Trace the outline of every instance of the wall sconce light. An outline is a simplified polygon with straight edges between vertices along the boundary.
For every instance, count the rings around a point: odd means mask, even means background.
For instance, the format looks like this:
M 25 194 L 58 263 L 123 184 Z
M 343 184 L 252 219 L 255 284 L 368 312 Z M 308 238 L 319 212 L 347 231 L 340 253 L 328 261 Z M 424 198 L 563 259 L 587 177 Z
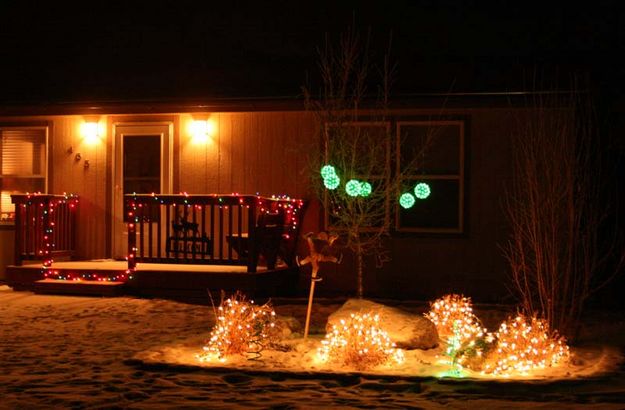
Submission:
M 192 142 L 195 144 L 205 144 L 209 142 L 211 137 L 214 132 L 214 123 L 209 120 L 194 120 L 191 124 L 191 132 Z
M 91 121 L 87 122 L 84 122 L 81 127 L 81 133 L 86 143 L 91 145 L 100 142 L 100 138 L 99 123 L 96 121 Z

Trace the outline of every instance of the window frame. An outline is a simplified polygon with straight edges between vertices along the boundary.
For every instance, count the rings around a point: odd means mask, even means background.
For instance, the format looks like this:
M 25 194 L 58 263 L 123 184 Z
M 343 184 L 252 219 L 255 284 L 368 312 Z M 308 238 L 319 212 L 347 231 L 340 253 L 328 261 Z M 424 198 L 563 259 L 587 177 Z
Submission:
M 398 119 L 395 121 L 396 125 L 396 145 L 395 168 L 396 175 L 399 175 L 401 163 L 401 148 L 402 146 L 401 135 L 402 126 L 458 126 L 459 130 L 458 165 L 458 174 L 424 174 L 407 176 L 401 180 L 420 181 L 445 180 L 450 181 L 458 181 L 458 201 L 457 205 L 458 215 L 458 226 L 453 228 L 402 227 L 400 223 L 400 215 L 401 209 L 397 200 L 394 204 L 395 210 L 394 215 L 395 221 L 394 228 L 395 232 L 400 233 L 429 234 L 443 234 L 460 235 L 465 234 L 465 217 L 466 165 L 466 119 L 462 118 L 458 119 Z M 402 193 L 397 192 L 397 198 Z
M 42 193 L 47 195 L 49 188 L 50 166 L 50 146 L 49 142 L 50 136 L 50 125 L 47 123 L 12 123 L 10 124 L 0 123 L 0 182 L 5 178 L 16 178 L 26 180 L 39 180 L 43 179 L 43 183 L 44 189 Z M 31 175 L 5 174 L 2 173 L 2 144 L 1 137 L 3 131 L 27 131 L 29 130 L 43 131 L 44 140 L 44 162 L 41 175 L 29 174 Z M 0 225 L 7 226 L 14 226 L 14 219 L 12 220 L 0 220 Z

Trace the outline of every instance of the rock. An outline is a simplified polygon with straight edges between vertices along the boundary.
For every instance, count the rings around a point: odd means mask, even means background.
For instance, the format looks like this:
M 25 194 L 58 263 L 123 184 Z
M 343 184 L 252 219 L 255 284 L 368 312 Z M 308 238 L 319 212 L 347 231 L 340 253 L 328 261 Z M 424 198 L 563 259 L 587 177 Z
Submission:
M 295 318 L 291 316 L 277 316 L 275 320 L 274 333 L 277 337 L 281 339 L 288 338 L 292 337 L 294 333 L 302 333 L 302 326 L 300 322 Z
M 387 332 L 392 341 L 396 343 L 397 347 L 409 350 L 414 349 L 429 349 L 438 346 L 439 340 L 438 334 L 435 326 L 431 321 L 422 315 L 410 313 L 397 308 L 387 306 L 363 299 L 349 299 L 343 306 L 329 316 L 326 328 L 327 332 L 331 330 L 333 324 L 339 324 L 341 319 L 349 320 L 351 314 L 365 313 L 376 314 L 379 316 L 380 328 Z

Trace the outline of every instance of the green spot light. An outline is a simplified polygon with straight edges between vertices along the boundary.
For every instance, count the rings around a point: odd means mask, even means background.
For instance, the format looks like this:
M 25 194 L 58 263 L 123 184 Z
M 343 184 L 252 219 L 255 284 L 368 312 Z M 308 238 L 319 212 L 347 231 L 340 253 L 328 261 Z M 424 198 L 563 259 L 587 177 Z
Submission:
M 345 186 L 346 193 L 350 196 L 355 197 L 359 195 L 361 187 L 361 183 L 357 180 L 353 179 L 347 182 Z
M 321 169 L 321 171 L 320 172 L 323 179 L 326 179 L 332 176 L 337 176 L 335 168 L 331 165 L 324 165 Z
M 431 192 L 430 186 L 426 183 L 422 182 L 416 185 L 414 189 L 415 196 L 419 199 L 424 199 L 428 198 Z
M 336 175 L 332 175 L 324 179 L 324 186 L 328 189 L 333 190 L 337 188 L 340 184 L 340 178 Z
M 405 193 L 400 196 L 399 201 L 400 205 L 405 209 L 408 209 L 412 207 L 415 203 L 416 202 L 414 196 L 410 193 Z
M 366 182 L 361 182 L 359 191 L 359 195 L 363 197 L 366 197 L 370 195 L 372 191 L 372 187 L 370 183 Z

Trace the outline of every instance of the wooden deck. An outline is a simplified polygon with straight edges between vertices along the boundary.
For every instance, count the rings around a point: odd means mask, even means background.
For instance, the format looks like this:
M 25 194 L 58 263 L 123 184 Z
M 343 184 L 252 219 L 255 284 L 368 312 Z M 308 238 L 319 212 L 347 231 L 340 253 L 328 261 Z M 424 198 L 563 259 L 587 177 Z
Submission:
M 271 270 L 259 265 L 257 272 L 247 272 L 246 266 L 236 265 L 210 265 L 138 263 L 132 278 L 126 282 L 106 281 L 106 277 L 113 277 L 127 271 L 127 262 L 110 260 L 55 262 L 50 269 L 56 272 L 78 275 L 83 274 L 97 275 L 101 280 L 100 284 L 95 280 L 65 281 L 52 280 L 44 278 L 40 264 L 29 264 L 7 267 L 7 283 L 17 290 L 28 290 L 40 293 L 52 293 L 111 296 L 118 295 L 133 295 L 143 297 L 158 297 L 198 303 L 210 304 L 209 290 L 215 300 L 219 301 L 219 294 L 222 290 L 229 292 L 239 290 L 251 297 L 261 298 L 275 296 L 292 296 L 296 290 L 299 274 L 297 269 L 281 266 Z

